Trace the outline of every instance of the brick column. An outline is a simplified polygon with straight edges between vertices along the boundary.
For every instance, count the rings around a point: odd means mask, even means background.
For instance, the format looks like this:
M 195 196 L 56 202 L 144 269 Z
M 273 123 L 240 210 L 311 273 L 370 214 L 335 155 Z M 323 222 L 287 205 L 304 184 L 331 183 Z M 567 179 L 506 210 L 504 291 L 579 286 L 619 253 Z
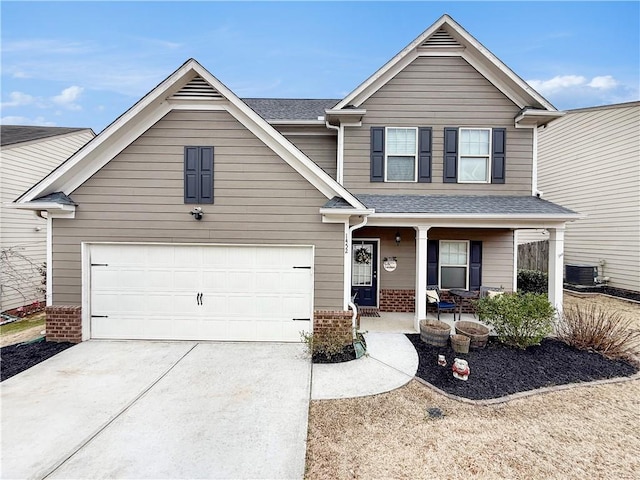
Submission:
M 46 313 L 46 340 L 56 342 L 65 342 L 80 343 L 82 340 L 82 329 L 81 306 L 47 306 L 45 311 Z
M 352 343 L 353 336 L 352 331 L 352 311 L 325 311 L 319 310 L 314 312 L 314 316 L 313 331 L 314 335 L 321 338 L 326 337 L 336 337 L 342 341 L 346 345 Z

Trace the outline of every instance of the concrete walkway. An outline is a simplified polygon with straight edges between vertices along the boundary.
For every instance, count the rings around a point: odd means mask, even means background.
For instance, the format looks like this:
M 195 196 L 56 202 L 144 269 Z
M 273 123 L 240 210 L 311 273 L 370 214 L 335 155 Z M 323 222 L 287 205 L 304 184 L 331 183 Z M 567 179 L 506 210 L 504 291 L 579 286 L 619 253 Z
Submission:
M 414 377 L 418 367 L 418 355 L 410 341 L 402 333 L 366 333 L 365 337 L 367 348 L 367 355 L 357 360 L 336 364 L 313 364 L 311 396 L 312 400 L 347 398 L 373 395 L 390 391 L 399 388 L 407 383 Z

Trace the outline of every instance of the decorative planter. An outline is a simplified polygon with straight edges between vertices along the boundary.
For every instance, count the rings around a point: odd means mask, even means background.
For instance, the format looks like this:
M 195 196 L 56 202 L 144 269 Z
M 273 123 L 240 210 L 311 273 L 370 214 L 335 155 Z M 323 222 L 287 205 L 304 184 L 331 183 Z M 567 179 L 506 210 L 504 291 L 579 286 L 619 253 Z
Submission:
M 467 321 L 459 321 L 454 323 L 456 334 L 468 336 L 470 340 L 470 348 L 484 348 L 488 341 L 489 333 L 489 329 L 483 325 L 477 322 Z
M 465 335 L 455 334 L 450 337 L 452 347 L 455 352 L 460 353 L 468 353 L 470 345 L 470 338 Z
M 420 334 L 421 340 L 428 344 L 443 347 L 447 346 L 450 333 L 450 326 L 443 322 L 436 320 L 422 320 L 420 323 Z

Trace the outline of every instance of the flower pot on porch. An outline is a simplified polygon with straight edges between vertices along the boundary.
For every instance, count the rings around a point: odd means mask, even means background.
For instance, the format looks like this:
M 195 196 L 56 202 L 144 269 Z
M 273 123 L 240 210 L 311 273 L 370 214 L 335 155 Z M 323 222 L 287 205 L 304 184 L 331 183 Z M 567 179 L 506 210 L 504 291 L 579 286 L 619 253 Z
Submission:
M 428 344 L 443 347 L 447 346 L 450 332 L 450 326 L 443 322 L 436 320 L 422 320 L 420 323 L 420 334 L 421 340 Z

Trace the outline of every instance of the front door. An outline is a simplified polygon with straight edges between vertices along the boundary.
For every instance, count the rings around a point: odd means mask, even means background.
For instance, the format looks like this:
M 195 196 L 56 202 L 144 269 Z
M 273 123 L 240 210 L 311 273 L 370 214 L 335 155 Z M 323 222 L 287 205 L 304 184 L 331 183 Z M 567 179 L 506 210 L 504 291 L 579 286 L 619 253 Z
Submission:
M 354 241 L 352 245 L 352 295 L 356 294 L 355 303 L 359 306 L 377 307 L 377 284 L 378 246 L 376 241 L 360 240 L 362 241 Z

